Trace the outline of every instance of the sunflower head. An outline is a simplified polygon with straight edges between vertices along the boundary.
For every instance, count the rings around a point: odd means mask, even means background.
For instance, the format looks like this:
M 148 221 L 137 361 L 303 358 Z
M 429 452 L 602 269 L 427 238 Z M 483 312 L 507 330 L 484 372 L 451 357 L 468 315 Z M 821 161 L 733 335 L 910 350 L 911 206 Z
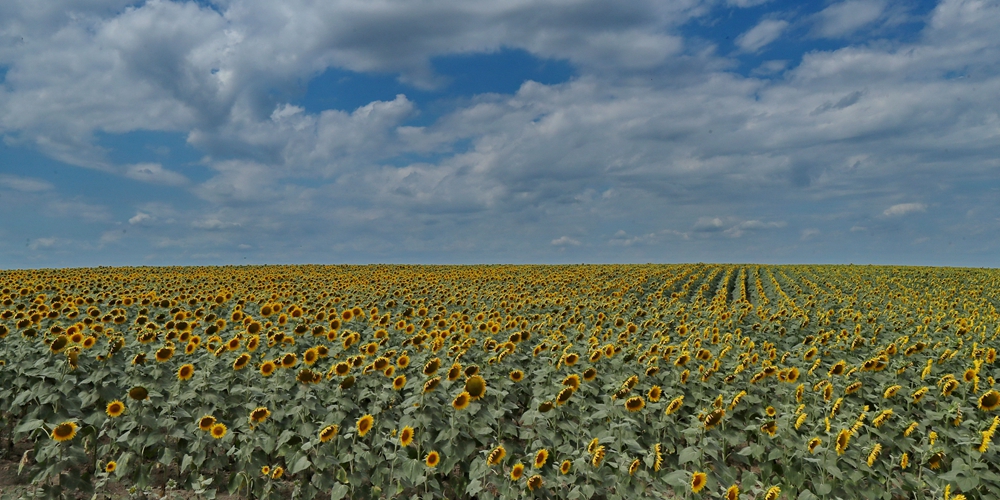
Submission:
M 262 376 L 267 377 L 271 376 L 275 371 L 277 367 L 276 363 L 270 360 L 263 362 L 260 366 L 260 372 Z
M 524 377 L 524 372 L 520 370 L 512 370 L 509 374 L 510 379 L 515 382 L 520 382 Z
M 462 368 L 460 364 L 456 362 L 452 366 L 449 370 L 447 377 L 449 381 L 455 381 L 461 376 L 462 372 Z
M 440 454 L 436 451 L 430 451 L 425 458 L 425 462 L 428 467 L 434 468 L 439 464 L 440 460 Z
M 264 407 L 259 407 L 250 412 L 249 418 L 252 423 L 260 423 L 267 419 L 271 414 L 268 408 Z
M 781 490 L 778 486 L 771 486 L 767 491 L 764 497 L 765 500 L 777 500 Z
M 501 444 L 494 449 L 490 453 L 487 458 L 488 465 L 493 466 L 498 465 L 503 459 L 506 455 L 506 450 Z
M 211 430 L 216 421 L 215 416 L 207 415 L 200 418 L 198 424 L 200 430 L 207 432 Z
M 110 474 L 111 473 L 115 471 L 117 467 L 117 463 L 114 461 L 109 461 L 105 466 L 105 472 Z
M 440 377 L 434 377 L 427 380 L 424 384 L 422 389 L 423 393 L 428 393 L 433 391 L 440 383 L 441 379 Z
M 535 456 L 534 461 L 534 468 L 542 468 L 546 462 L 549 456 L 549 451 L 543 448 L 538 451 Z
M 462 410 L 468 407 L 471 397 L 469 393 L 463 390 L 453 401 L 452 406 L 457 410 Z
M 696 472 L 692 474 L 691 485 L 691 491 L 694 493 L 698 493 L 704 488 L 707 483 L 707 474 L 703 472 Z
M 423 369 L 423 373 L 428 376 L 434 375 L 440 367 L 440 362 L 441 364 L 440 358 L 433 358 L 426 363 Z
M 246 367 L 249 363 L 251 359 L 251 355 L 247 353 L 243 353 L 237 357 L 233 364 L 233 370 L 236 371 L 241 370 Z
M 226 435 L 227 431 L 227 427 L 225 424 L 216 422 L 211 428 L 210 432 L 212 437 L 216 439 L 221 439 Z
M 336 436 L 339 431 L 339 426 L 334 424 L 325 427 L 320 431 L 319 436 L 321 442 L 327 442 L 331 440 Z
M 56 426 L 51 432 L 51 438 L 59 442 L 71 440 L 75 437 L 78 427 L 76 423 L 71 421 L 64 422 Z
M 567 474 L 570 472 L 572 464 L 569 460 L 564 460 L 560 466 L 560 473 L 563 474 Z
M 115 400 L 107 404 L 106 408 L 106 412 L 108 416 L 114 418 L 119 416 L 123 414 L 125 410 L 125 404 L 119 400 Z
M 358 419 L 356 425 L 359 437 L 364 437 L 371 429 L 373 426 L 374 420 L 372 415 L 367 414 Z
M 478 374 L 469 377 L 466 381 L 465 388 L 465 392 L 467 392 L 473 400 L 478 400 L 486 393 L 486 381 Z
M 725 500 L 739 500 L 739 487 L 734 484 L 727 489 L 726 493 Z
M 393 389 L 398 391 L 404 387 L 406 383 L 406 375 L 398 375 L 393 381 Z
M 979 399 L 979 409 L 986 411 L 992 411 L 1000 407 L 1000 392 L 991 389 L 982 395 Z
M 271 472 L 271 478 L 275 480 L 279 479 L 283 476 L 284 471 L 283 467 L 279 466 L 276 466 Z
M 625 407 L 628 411 L 633 412 L 637 412 L 643 409 L 645 405 L 645 402 L 643 398 L 639 396 L 634 396 L 625 401 Z
M 155 356 L 156 361 L 161 362 L 165 362 L 172 358 L 175 350 L 171 347 L 162 347 L 156 351 Z
M 530 491 L 533 491 L 543 486 L 543 478 L 539 475 L 533 475 L 527 480 L 527 485 Z
M 290 368 L 294 366 L 297 362 L 297 355 L 294 353 L 287 353 L 282 356 L 281 360 L 281 364 L 282 368 Z
M 413 443 L 412 442 L 414 437 L 414 429 L 409 426 L 404 426 L 399 435 L 399 441 L 401 446 L 406 447 Z
M 717 409 L 707 415 L 704 420 L 704 426 L 706 430 L 711 429 L 717 425 L 721 422 L 725 414 L 725 409 Z
M 513 466 L 511 470 L 510 475 L 511 480 L 516 481 L 520 479 L 523 475 L 524 470 L 524 466 L 522 463 L 518 463 Z
M 595 368 L 591 367 L 584 371 L 583 376 L 583 380 L 589 382 L 595 379 L 597 375 L 597 371 Z
M 140 401 L 148 399 L 149 395 L 148 391 L 145 387 L 141 386 L 135 386 L 129 390 L 128 394 L 129 398 L 135 400 Z

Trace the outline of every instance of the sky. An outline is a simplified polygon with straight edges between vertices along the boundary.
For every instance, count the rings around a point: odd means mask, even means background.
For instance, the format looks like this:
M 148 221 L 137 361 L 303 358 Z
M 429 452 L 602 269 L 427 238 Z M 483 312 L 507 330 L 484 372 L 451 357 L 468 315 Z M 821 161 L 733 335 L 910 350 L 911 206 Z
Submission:
M 1000 267 L 1000 36 L 1000 2 L 981 0 L 855 0 L 806 2 L 775 0 L 489 0 L 145 0 L 3 0 L 0 14 L 0 269 L 108 266 L 383 263 L 670 263 L 687 262 L 875 264 Z

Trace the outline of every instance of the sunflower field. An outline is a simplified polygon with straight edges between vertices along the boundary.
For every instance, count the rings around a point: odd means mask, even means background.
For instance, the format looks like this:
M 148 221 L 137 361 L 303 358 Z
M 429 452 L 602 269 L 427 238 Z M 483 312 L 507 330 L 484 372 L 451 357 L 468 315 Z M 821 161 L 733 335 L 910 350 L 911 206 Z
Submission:
M 533 497 L 575 500 L 640 498 L 811 499 L 972 499 L 1000 497 L 1000 464 L 993 441 L 1000 419 L 995 370 L 1000 276 L 995 270 L 864 266 L 687 265 L 471 266 L 272 266 L 21 270 L 0 272 L 0 459 L 17 463 L 18 476 L 37 497 L 73 497 L 84 491 L 100 499 L 115 484 L 137 491 L 167 484 L 203 499 L 222 491 L 243 498 L 328 498 L 487 499 Z

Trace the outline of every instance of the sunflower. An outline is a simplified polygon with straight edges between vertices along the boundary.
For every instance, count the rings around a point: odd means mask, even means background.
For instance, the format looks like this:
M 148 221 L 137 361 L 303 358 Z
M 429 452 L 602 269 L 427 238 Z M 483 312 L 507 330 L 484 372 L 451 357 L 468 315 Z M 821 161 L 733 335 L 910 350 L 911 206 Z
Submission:
M 534 461 L 534 468 L 538 469 L 543 467 L 547 460 L 549 456 L 549 452 L 543 448 L 538 451 L 535 456 Z
M 260 367 L 260 372 L 264 377 L 268 377 L 272 375 L 275 371 L 277 367 L 276 363 L 269 360 L 262 363 Z
M 595 379 L 597 375 L 597 371 L 595 368 L 591 367 L 584 371 L 583 376 L 583 380 L 589 382 Z
M 434 468 L 439 464 L 440 460 L 440 454 L 436 451 L 430 451 L 425 458 L 425 462 L 428 467 Z
M 51 438 L 59 442 L 71 440 L 76 436 L 78 426 L 75 422 L 67 421 L 69 422 L 64 422 L 56 426 L 51 432 Z
M 225 436 L 227 432 L 227 428 L 225 424 L 219 423 L 215 423 L 211 428 L 210 432 L 213 438 L 220 439 Z
M 479 375 L 472 375 L 466 381 L 465 390 L 470 396 L 472 400 L 478 400 L 486 393 L 486 381 Z
M 774 407 L 773 406 L 770 406 L 766 407 L 765 412 L 769 417 L 773 417 L 776 415 L 776 411 Z
M 773 420 L 766 423 L 760 427 L 761 431 L 767 434 L 772 437 L 776 436 L 777 428 L 777 423 Z
M 593 454 L 591 462 L 592 466 L 599 467 L 605 457 L 605 447 L 602 445 L 597 446 Z
M 503 459 L 506 455 L 506 450 L 501 444 L 494 449 L 490 453 L 487 458 L 488 465 L 493 466 L 498 465 Z
M 365 414 L 357 420 L 356 426 L 359 436 L 363 437 L 372 429 L 374 420 L 372 415 L 368 414 Z
M 653 467 L 654 471 L 659 471 L 661 468 L 663 460 L 662 453 L 662 447 L 660 443 L 656 443 L 653 447 L 654 460 Z
M 398 375 L 393 381 L 392 386 L 394 390 L 401 390 L 405 386 L 406 382 L 406 375 Z
M 694 472 L 692 476 L 691 483 L 691 489 L 693 493 L 698 493 L 704 488 L 707 483 L 707 474 L 703 472 Z
M 144 365 L 145 363 L 146 358 L 146 354 L 144 353 L 137 353 L 133 358 L 131 362 L 132 365 Z
M 925 386 L 915 391 L 912 395 L 913 403 L 916 403 L 920 401 L 924 395 L 928 392 L 929 388 Z
M 850 440 L 851 434 L 850 429 L 842 429 L 839 433 L 836 439 L 836 449 L 838 456 L 841 455 L 845 452 Z
M 899 385 L 892 385 L 885 390 L 883 395 L 884 399 L 889 399 L 895 396 L 898 391 L 903 388 Z
M 451 405 L 457 410 L 463 410 L 469 406 L 471 396 L 468 392 L 464 391 L 455 397 Z
M 449 370 L 447 377 L 449 381 L 455 381 L 460 377 L 462 373 L 462 369 L 460 363 L 454 363 Z
M 124 403 L 119 400 L 114 400 L 106 405 L 106 414 L 110 417 L 114 418 L 119 416 L 123 414 L 126 409 Z
M 801 413 L 796 419 L 794 426 L 797 431 L 804 423 L 808 417 L 809 416 L 805 413 Z
M 575 390 L 579 389 L 580 383 L 580 377 L 575 374 L 571 374 L 564 378 L 562 382 L 562 385 L 569 387 Z
M 283 467 L 279 466 L 277 466 L 272 470 L 271 474 L 271 478 L 275 480 L 279 479 L 283 476 L 284 471 Z
M 739 487 L 735 484 L 734 484 L 728 488 L 725 496 L 725 500 L 739 500 Z
M 572 464 L 569 460 L 564 460 L 561 464 L 559 469 L 561 474 L 567 474 L 570 472 Z
M 534 475 L 528 479 L 527 484 L 530 491 L 540 488 L 543 484 L 543 478 L 539 475 Z
M 814 453 L 816 448 L 822 443 L 821 439 L 817 437 L 813 437 L 808 443 L 808 450 L 810 453 Z
M 297 355 L 294 353 L 287 353 L 282 356 L 281 361 L 281 367 L 286 369 L 294 366 L 297 362 Z
M 232 366 L 234 371 L 242 370 L 244 368 L 248 365 L 251 359 L 251 355 L 247 353 L 243 353 L 237 357 Z
M 49 346 L 51 353 L 59 353 L 69 344 L 69 339 L 64 335 L 59 335 Z
M 414 429 L 409 426 L 404 426 L 399 435 L 399 441 L 400 445 L 404 447 L 408 447 L 412 443 L 414 436 Z
M 335 424 L 326 426 L 319 431 L 319 438 L 321 442 L 327 442 L 331 440 L 336 436 L 339 431 L 339 426 Z
M 900 460 L 900 465 L 901 469 L 906 470 L 904 469 L 908 468 L 909 462 L 909 454 L 904 452 Z
M 128 397 L 134 400 L 140 401 L 148 399 L 149 395 L 148 391 L 145 387 L 141 386 L 135 386 L 128 391 Z
M 258 407 L 251 412 L 249 416 L 250 423 L 260 423 L 267 419 L 271 414 L 268 408 L 264 407 Z
M 208 432 L 211 431 L 213 425 L 215 424 L 216 420 L 213 416 L 209 415 L 205 415 L 199 419 L 198 425 L 200 430 Z
M 717 409 L 707 415 L 704 420 L 704 427 L 706 430 L 710 430 L 721 422 L 725 414 L 725 409 Z
M 851 394 L 859 390 L 862 386 L 862 382 L 858 381 L 848 385 L 845 389 L 845 394 Z
M 513 466 L 511 470 L 510 475 L 511 480 L 516 481 L 522 477 L 524 469 L 524 465 L 522 463 L 518 463 Z
M 991 389 L 982 395 L 979 399 L 978 406 L 981 410 L 990 411 L 997 409 L 1000 405 L 1000 392 Z
M 968 383 L 972 382 L 976 379 L 978 372 L 975 368 L 970 368 L 965 371 L 963 375 L 963 380 Z
M 545 401 L 539 405 L 538 410 L 541 413 L 545 413 L 552 410 L 555 404 L 551 401 Z
M 192 342 L 188 342 L 186 346 L 185 347 L 185 351 L 184 351 L 186 355 L 189 355 L 194 353 L 198 346 L 199 345 Z
M 116 462 L 112 460 L 107 463 L 105 467 L 105 472 L 111 474 L 109 473 L 113 473 L 116 470 L 117 466 Z
M 662 390 L 659 386 L 655 385 L 648 391 L 647 396 L 651 402 L 658 402 L 662 395 Z
M 175 350 L 171 347 L 162 347 L 155 352 L 155 358 L 157 362 L 165 362 L 172 358 Z
M 570 397 L 573 395 L 574 391 L 571 387 L 566 387 L 559 392 L 556 398 L 556 404 L 560 405 L 564 404 L 569 401 Z
M 635 473 L 639 468 L 640 464 L 640 460 L 637 458 L 633 460 L 628 469 L 629 475 L 634 475 Z
M 881 443 L 876 443 L 867 458 L 867 463 L 869 467 L 873 467 L 874 463 L 878 458 L 882 449 Z
M 430 376 L 434 375 L 440 367 L 440 358 L 433 358 L 424 365 L 423 372 L 425 375 Z
M 674 413 L 680 409 L 683 404 L 684 396 L 682 395 L 672 400 L 668 405 L 665 410 L 665 414 L 670 415 Z
M 626 400 L 624 407 L 630 412 L 637 412 L 643 409 L 645 405 L 645 402 L 642 397 L 638 396 L 634 396 Z
M 800 375 L 800 371 L 796 366 L 787 371 L 785 378 L 785 382 L 792 383 L 796 382 Z
M 429 379 L 424 383 L 422 391 L 423 393 L 427 393 L 432 392 L 439 384 L 442 378 L 438 377 L 434 377 Z
M 764 500 L 777 500 L 780 494 L 780 487 L 776 486 L 771 486 L 767 491 L 765 495 Z

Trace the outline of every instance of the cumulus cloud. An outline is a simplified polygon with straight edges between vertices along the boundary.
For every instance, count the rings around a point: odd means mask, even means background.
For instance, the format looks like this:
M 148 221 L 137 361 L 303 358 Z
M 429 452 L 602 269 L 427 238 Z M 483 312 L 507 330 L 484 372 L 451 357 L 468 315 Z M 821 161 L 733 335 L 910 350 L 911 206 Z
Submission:
M 558 238 L 551 241 L 551 245 L 556 246 L 568 246 L 566 245 L 578 246 L 581 244 L 578 240 L 571 238 L 567 236 L 562 236 Z
M 831 5 L 818 13 L 814 17 L 815 24 L 814 33 L 818 36 L 828 38 L 836 38 L 852 34 L 859 29 L 874 22 L 882 15 L 886 8 L 886 3 L 881 0 L 848 0 Z
M 893 205 L 885 210 L 884 209 L 883 216 L 890 217 L 900 216 L 916 212 L 922 212 L 926 211 L 926 204 L 920 203 L 904 203 Z
M 735 41 L 736 45 L 742 50 L 748 52 L 756 52 L 765 46 L 777 40 L 789 25 L 788 21 L 771 19 L 766 19 L 761 22 L 746 32 L 737 37 Z
M 51 190 L 55 187 L 51 183 L 44 180 L 5 174 L 0 174 L 0 186 L 23 192 L 39 192 Z
M 137 212 L 136 215 L 128 219 L 129 224 L 136 225 L 134 224 L 139 224 L 145 221 L 150 219 L 151 217 L 150 215 L 142 212 Z
M 155 184 L 159 184 L 171 186 L 181 186 L 188 183 L 188 179 L 181 174 L 163 168 L 161 164 L 157 163 L 142 163 L 126 166 L 125 176 L 132 179 Z

